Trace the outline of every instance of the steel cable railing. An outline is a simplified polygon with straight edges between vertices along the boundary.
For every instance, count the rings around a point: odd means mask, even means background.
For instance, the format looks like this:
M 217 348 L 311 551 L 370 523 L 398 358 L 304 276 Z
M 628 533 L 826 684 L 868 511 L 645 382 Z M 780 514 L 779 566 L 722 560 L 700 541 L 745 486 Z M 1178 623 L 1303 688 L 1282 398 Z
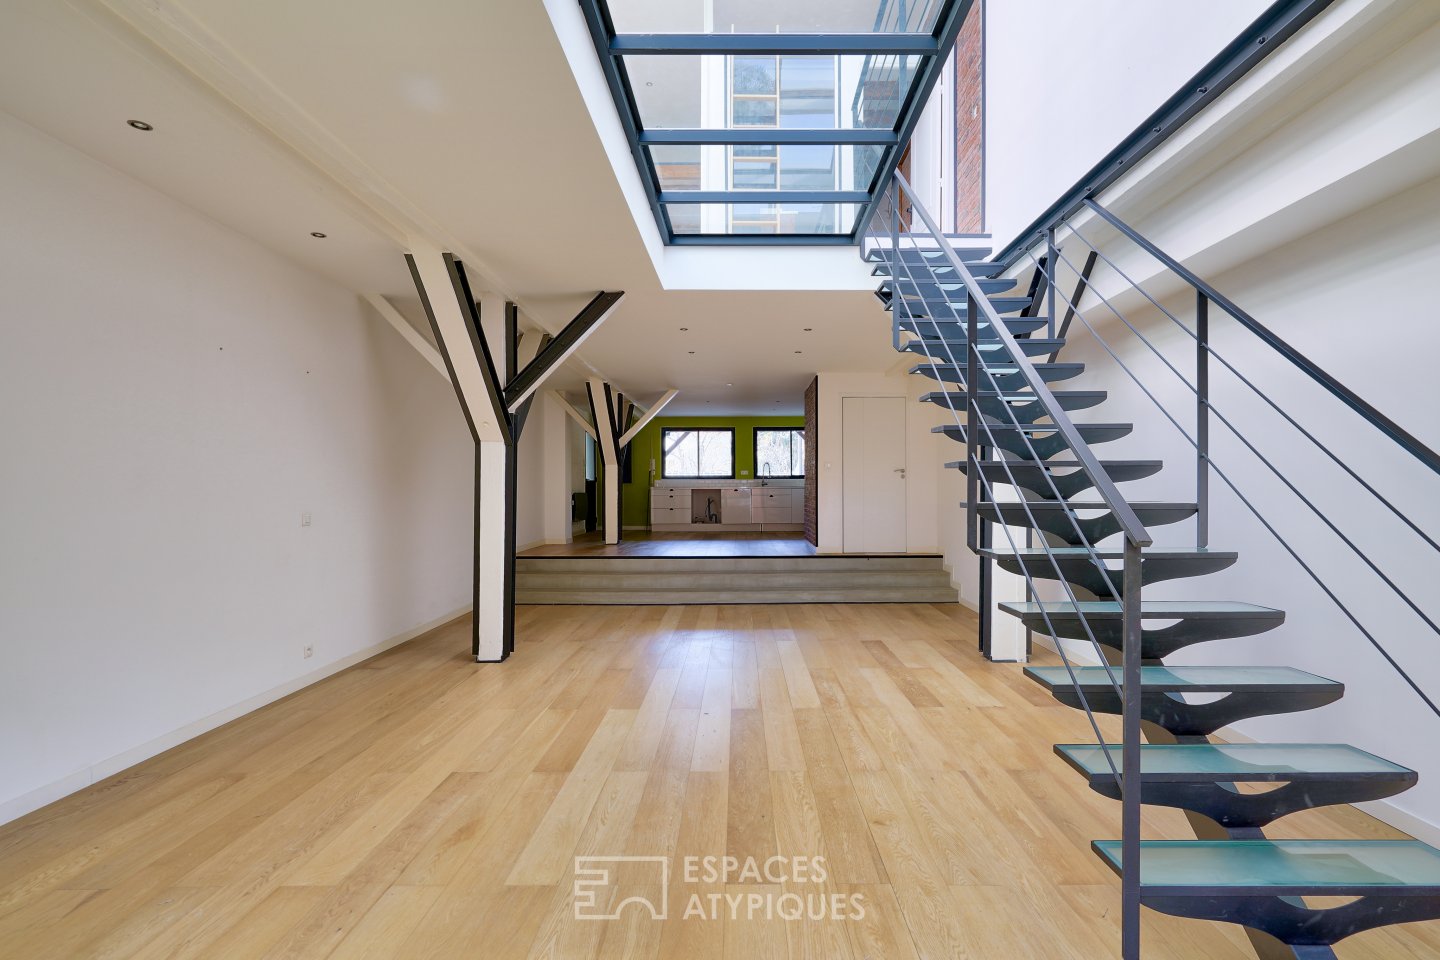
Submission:
M 1093 711 L 1074 671 L 1074 667 L 1065 651 L 1061 649 L 1061 658 L 1071 683 L 1075 686 L 1080 703 L 1099 745 L 1105 746 L 1106 742 Z M 1081 619 L 1088 637 L 1094 648 L 1097 658 L 1104 666 L 1112 687 L 1118 695 L 1122 693 L 1119 681 L 1107 661 L 1098 641 L 1086 618 L 1082 614 Z M 1038 589 L 1028 568 L 1022 564 L 1021 571 L 1031 595 L 1038 597 Z M 1112 776 L 1118 785 L 1122 783 L 1122 776 L 1107 750 L 1105 756 L 1110 767 Z M 986 494 L 992 503 L 999 503 L 999 498 L 995 496 L 993 486 L 988 479 L 982 477 L 980 482 L 984 484 Z M 1018 549 L 1008 525 L 1001 525 L 1012 553 L 1018 553 Z M 909 279 L 914 283 L 914 274 L 900 257 L 896 257 L 896 273 L 900 269 L 904 269 Z M 940 370 L 940 365 L 933 356 L 927 356 L 926 360 L 938 377 Z M 1055 630 L 1048 611 L 1042 609 L 1042 616 L 1047 627 L 1053 634 Z M 1047 555 L 1058 578 L 1060 571 L 1052 553 L 1047 550 Z M 950 406 L 951 413 L 957 424 L 963 430 L 966 426 L 961 423 L 954 407 Z M 958 367 L 948 344 L 944 344 L 944 348 L 950 356 L 951 365 Z M 967 463 L 967 473 L 975 473 L 978 469 L 976 462 Z M 994 436 L 989 424 L 982 422 L 988 435 L 993 444 Z M 1007 464 L 1006 471 L 1011 484 L 1015 482 L 1013 471 Z M 1033 524 L 1035 520 L 1030 507 L 1026 506 L 1027 519 Z M 1063 582 L 1072 602 L 1076 602 L 1075 596 L 1067 583 Z M 930 318 L 938 337 L 940 333 L 938 321 Z M 898 238 L 900 232 L 896 229 L 891 235 Z M 979 506 L 971 502 L 972 512 Z M 967 393 L 971 387 L 968 383 L 964 383 Z M 1076 524 L 1077 531 L 1083 537 L 1083 533 Z M 1114 593 L 1113 583 L 1108 583 Z M 956 312 L 951 308 L 952 317 Z
M 962 425 L 954 401 L 946 403 L 966 441 L 967 541 L 976 550 L 982 488 L 996 512 L 996 517 L 1047 630 L 1054 638 L 1067 675 L 1122 793 L 1122 954 L 1127 958 L 1139 957 L 1141 670 L 1141 551 L 1153 540 L 991 304 L 982 286 L 953 250 L 931 216 L 914 195 L 904 177 L 897 172 L 885 198 L 889 205 L 892 307 L 899 325 L 909 283 L 927 306 L 932 302 L 909 266 L 901 246 L 902 235 L 916 250 L 922 250 L 911 222 L 901 234 L 899 208 L 902 195 L 937 247 L 926 251 L 939 253 L 954 276 L 943 283 L 929 264 L 930 282 L 951 317 L 952 329 L 961 326 L 961 314 L 943 287 L 956 281 L 965 288 L 965 374 L 933 310 L 926 310 L 938 347 L 950 360 L 946 376 L 928 346 L 926 356 L 938 383 L 958 382 L 964 387 L 966 419 Z M 993 450 L 1003 451 L 988 418 L 999 419 L 999 411 L 1006 413 L 1031 462 L 1040 469 L 1089 557 L 1100 570 L 1121 612 L 1122 679 L 1119 684 L 1083 609 L 1044 534 L 1040 538 L 1046 558 L 1092 644 L 1121 702 L 1121 763 L 1118 771 L 1078 676 L 1033 577 L 1027 557 L 1022 556 L 980 456 L 982 430 Z M 1059 436 L 1125 537 L 1121 589 L 1116 591 L 1108 569 L 1059 490 L 1007 398 L 1027 389 L 1050 423 L 1027 425 L 1048 427 Z M 980 352 L 980 319 L 983 314 L 988 338 L 1009 354 L 1002 368 L 1015 371 L 1018 387 L 1007 390 Z M 998 451 L 1006 482 L 1020 492 L 1018 503 L 1032 529 L 1042 530 L 1008 460 Z M 995 396 L 995 409 L 984 414 L 982 372 Z M 910 316 L 918 329 L 924 317 Z
M 1073 311 L 1097 343 L 1196 451 L 1201 476 L 1213 471 L 1227 486 L 1240 502 L 1352 625 L 1433 713 L 1440 717 L 1440 707 L 1339 595 L 1338 591 L 1324 579 L 1239 487 L 1229 474 L 1216 462 L 1199 430 L 1194 436 L 1182 426 L 1176 417 L 1120 356 L 1075 302 L 1052 286 L 1052 296 L 1058 296 L 1067 303 L 1067 313 Z M 1208 379 L 1197 377 L 1197 382 L 1192 382 L 1092 282 L 1089 287 L 1108 311 L 1116 317 L 1197 399 L 1202 425 L 1212 416 L 1229 430 L 1232 435 L 1312 513 L 1433 632 L 1440 636 L 1440 627 L 1348 536 L 1268 457 L 1231 420 L 1218 410 L 1208 392 Z M 1347 474 L 1429 545 L 1434 546 L 1434 540 L 1421 530 L 1325 445 L 1208 343 L 1208 325 L 1197 324 L 1197 330 L 1192 330 L 1130 276 L 1108 255 L 1072 223 L 1066 227 L 1090 252 L 1087 260 L 1097 256 L 1110 267 L 1129 289 L 1133 289 L 1195 342 L 1202 357 L 1216 359 L 1243 384 L 1330 459 L 1340 465 Z M 1209 297 L 1214 288 L 1196 286 L 1201 303 L 1216 302 L 1231 316 L 1242 312 L 1227 300 L 1222 303 Z M 1419 460 L 1430 467 L 1427 450 L 1407 434 L 1402 435 L 1410 441 L 1400 443 Z M 1107 211 L 1092 202 L 1093 207 L 1126 236 L 1139 235 Z M 1081 270 L 1063 251 L 1047 245 L 1047 251 L 1056 250 L 1058 260 L 1079 276 Z M 1361 401 L 1347 404 L 1365 416 L 1374 409 Z M 1039 271 L 1042 267 L 1032 248 L 1022 252 Z M 1188 272 L 1182 267 L 1177 273 L 1189 283 Z M 1162 254 L 1161 261 L 1168 267 L 1175 262 Z M 1157 249 L 1146 240 L 1141 249 Z M 1204 487 L 1196 493 L 1209 496 Z

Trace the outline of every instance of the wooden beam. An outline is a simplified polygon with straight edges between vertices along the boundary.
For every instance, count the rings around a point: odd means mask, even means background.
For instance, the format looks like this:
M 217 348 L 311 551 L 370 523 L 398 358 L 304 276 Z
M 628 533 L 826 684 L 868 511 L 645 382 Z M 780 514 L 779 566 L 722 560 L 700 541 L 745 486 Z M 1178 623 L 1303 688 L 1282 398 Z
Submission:
M 678 393 L 678 389 L 673 388 L 668 391 L 648 410 L 620 437 L 618 442 L 621 447 L 628 445 L 641 430 L 653 420 Z
M 393 306 L 381 293 L 363 293 L 362 298 L 406 340 L 441 376 L 450 379 L 444 360 L 437 349 L 428 342 Z
M 562 407 L 569 416 L 594 440 L 598 440 L 598 436 L 595 428 L 588 419 L 577 409 L 558 391 L 550 391 L 552 396 Z

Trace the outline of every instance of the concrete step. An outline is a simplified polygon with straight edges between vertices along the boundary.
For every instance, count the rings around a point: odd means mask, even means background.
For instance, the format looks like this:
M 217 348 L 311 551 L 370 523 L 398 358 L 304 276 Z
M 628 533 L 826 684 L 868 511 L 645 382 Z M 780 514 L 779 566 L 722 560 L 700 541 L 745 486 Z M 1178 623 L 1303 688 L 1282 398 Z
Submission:
M 877 589 L 805 590 L 734 590 L 730 591 L 642 590 L 517 590 L 517 604 L 591 604 L 658 605 L 834 603 L 957 603 L 955 590 L 900 588 L 886 587 Z
M 516 593 L 519 604 L 736 604 L 873 602 L 880 603 L 956 603 L 958 598 L 939 556 L 886 556 L 758 557 L 663 558 L 655 557 L 520 558 L 517 562 Z
M 539 572 L 517 571 L 517 589 L 597 589 L 636 590 L 654 589 L 700 591 L 711 590 L 794 589 L 877 589 L 883 587 L 925 587 L 948 588 L 950 577 L 944 570 L 887 572 L 786 572 L 782 574 L 765 574 L 722 572 L 659 572 L 639 573 Z
M 605 572 L 630 573 L 681 572 L 780 573 L 826 571 L 833 572 L 884 572 L 942 570 L 942 559 L 935 555 L 879 555 L 873 556 L 835 555 L 796 557 L 700 557 L 688 558 L 666 557 L 521 557 L 516 560 L 516 572 L 575 572 L 588 573 Z

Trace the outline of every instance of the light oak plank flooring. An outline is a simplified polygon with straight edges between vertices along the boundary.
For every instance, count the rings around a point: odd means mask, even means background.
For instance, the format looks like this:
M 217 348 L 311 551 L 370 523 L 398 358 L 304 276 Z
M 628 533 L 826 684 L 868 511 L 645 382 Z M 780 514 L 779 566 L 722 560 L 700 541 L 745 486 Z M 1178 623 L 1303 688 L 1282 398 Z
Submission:
M 1091 792 L 1051 751 L 1052 743 L 1090 739 L 1083 716 L 1055 703 L 1011 665 L 986 664 L 975 652 L 973 616 L 958 606 L 912 605 L 521 607 L 516 655 L 503 666 L 468 662 L 468 623 L 459 620 L 0 829 L 0 958 L 385 958 L 389 960 L 580 958 L 812 958 L 860 960 L 1021 957 L 1106 960 L 1118 954 L 1118 884 L 1087 849 L 1091 838 L 1117 836 L 1119 806 Z M 1147 914 L 1147 958 L 1242 960 L 1252 954 L 1238 929 Z M 612 906 L 631 894 L 670 904 L 659 921 L 633 903 L 610 922 L 575 919 L 576 856 L 676 857 L 667 879 L 645 863 L 619 864 L 599 902 Z M 1440 956 L 1440 922 L 1368 932 L 1339 946 L 1344 960 L 1418 960 Z M 825 877 L 686 877 L 682 857 L 824 857 Z M 1290 817 L 1276 836 L 1388 837 L 1397 833 L 1350 808 Z M 863 902 L 865 915 L 839 920 L 744 914 L 744 905 L 795 895 L 799 902 Z M 1146 808 L 1147 836 L 1189 837 L 1179 813 Z M 686 914 L 695 896 L 722 906 L 716 919 Z

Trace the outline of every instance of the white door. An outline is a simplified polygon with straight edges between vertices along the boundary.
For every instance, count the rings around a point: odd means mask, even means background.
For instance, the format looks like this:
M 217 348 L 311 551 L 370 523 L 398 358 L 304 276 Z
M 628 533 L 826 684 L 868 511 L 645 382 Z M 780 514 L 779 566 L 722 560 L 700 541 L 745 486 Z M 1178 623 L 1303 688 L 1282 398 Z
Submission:
M 846 553 L 902 553 L 906 551 L 906 446 L 905 399 L 901 397 L 842 397 L 842 486 L 844 526 L 843 547 Z

